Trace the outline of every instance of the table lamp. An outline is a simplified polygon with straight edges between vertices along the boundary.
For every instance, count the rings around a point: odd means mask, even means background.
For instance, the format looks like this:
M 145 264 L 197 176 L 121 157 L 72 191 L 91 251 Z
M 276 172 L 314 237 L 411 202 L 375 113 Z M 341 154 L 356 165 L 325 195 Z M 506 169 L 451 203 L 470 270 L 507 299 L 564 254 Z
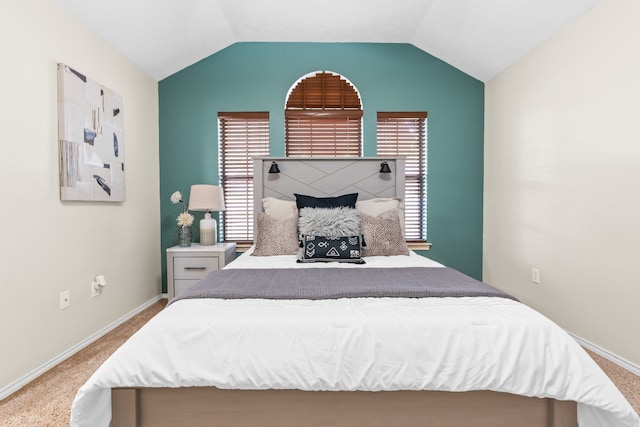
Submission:
M 204 246 L 214 245 L 217 241 L 217 224 L 215 219 L 211 215 L 211 211 L 224 211 L 225 207 L 223 190 L 221 187 L 207 184 L 197 184 L 191 186 L 189 200 L 189 210 L 196 211 L 205 211 L 204 217 L 200 222 L 200 244 Z

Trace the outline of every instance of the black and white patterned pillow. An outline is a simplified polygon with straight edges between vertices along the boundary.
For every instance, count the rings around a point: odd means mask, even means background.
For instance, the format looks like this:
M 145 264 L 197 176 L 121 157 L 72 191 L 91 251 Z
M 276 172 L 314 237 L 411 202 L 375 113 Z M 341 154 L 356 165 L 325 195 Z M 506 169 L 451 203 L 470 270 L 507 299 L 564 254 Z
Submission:
M 302 247 L 298 262 L 302 263 L 321 262 L 344 262 L 349 263 L 364 264 L 365 262 L 362 258 L 362 240 L 361 236 L 332 237 L 308 235 L 302 235 L 301 240 Z

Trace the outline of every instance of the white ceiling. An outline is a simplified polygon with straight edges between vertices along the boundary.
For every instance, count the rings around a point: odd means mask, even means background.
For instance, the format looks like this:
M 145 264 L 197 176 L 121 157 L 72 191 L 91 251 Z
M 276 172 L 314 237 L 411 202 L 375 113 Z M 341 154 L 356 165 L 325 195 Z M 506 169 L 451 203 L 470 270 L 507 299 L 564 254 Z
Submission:
M 569 22 L 594 6 L 599 0 L 326 0 L 320 1 L 290 0 L 55 0 L 153 77 L 160 80 L 236 42 L 365 42 L 410 43 L 482 81 L 487 81 L 526 54 Z

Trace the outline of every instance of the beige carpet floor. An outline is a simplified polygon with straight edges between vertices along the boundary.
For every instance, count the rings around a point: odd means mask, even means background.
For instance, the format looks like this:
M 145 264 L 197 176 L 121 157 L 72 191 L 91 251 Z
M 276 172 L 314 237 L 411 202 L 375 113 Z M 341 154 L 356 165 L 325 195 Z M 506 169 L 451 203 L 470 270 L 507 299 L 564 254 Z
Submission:
M 0 427 L 47 427 L 68 426 L 70 408 L 77 390 L 108 357 L 118 347 L 165 306 L 167 300 L 161 300 L 125 323 L 36 379 L 22 389 L 0 402 Z M 587 351 L 609 376 L 627 398 L 636 411 L 640 413 L 640 377 L 597 355 Z
M 77 391 L 89 378 L 96 369 L 123 343 L 150 319 L 163 309 L 168 300 L 162 299 L 134 317 L 36 379 L 12 395 L 0 402 L 0 427 L 40 427 L 69 426 L 71 405 Z

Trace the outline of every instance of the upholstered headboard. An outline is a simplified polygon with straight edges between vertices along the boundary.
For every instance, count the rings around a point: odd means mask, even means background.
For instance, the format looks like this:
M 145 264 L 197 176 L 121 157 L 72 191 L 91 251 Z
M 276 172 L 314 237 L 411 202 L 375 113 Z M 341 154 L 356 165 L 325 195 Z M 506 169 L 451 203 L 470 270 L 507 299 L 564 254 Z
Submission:
M 294 193 L 303 194 L 318 197 L 329 197 L 355 192 L 359 193 L 358 200 L 365 200 L 381 197 L 399 197 L 404 199 L 404 158 L 397 157 L 387 158 L 376 157 L 352 158 L 292 157 L 286 158 L 263 157 L 254 159 L 254 220 L 262 209 L 262 198 L 271 197 L 286 200 L 295 200 Z M 387 161 L 392 173 L 380 173 L 382 161 Z M 277 163 L 280 173 L 268 173 L 273 161 Z

